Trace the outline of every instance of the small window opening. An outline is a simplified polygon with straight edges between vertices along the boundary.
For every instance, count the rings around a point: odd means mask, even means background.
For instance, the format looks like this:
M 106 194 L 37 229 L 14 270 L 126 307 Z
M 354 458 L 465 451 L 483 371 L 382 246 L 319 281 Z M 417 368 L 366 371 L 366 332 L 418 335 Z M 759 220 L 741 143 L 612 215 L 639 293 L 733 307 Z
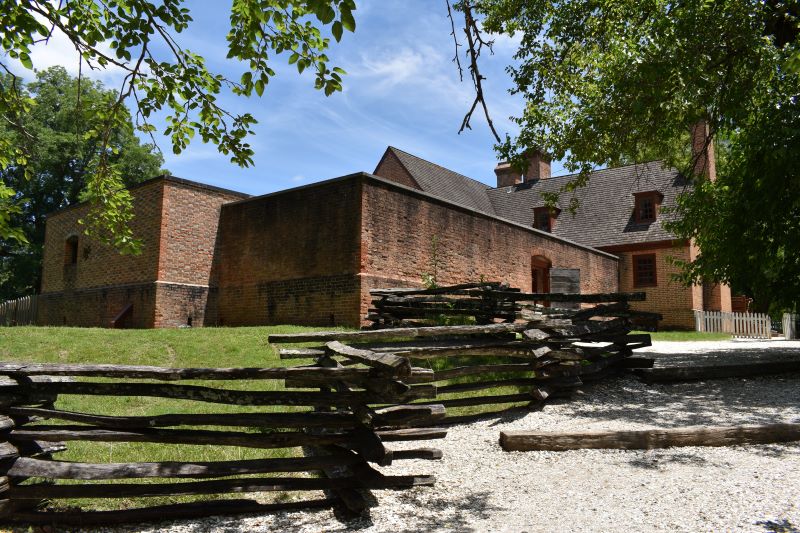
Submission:
M 73 265 L 77 264 L 78 260 L 78 236 L 70 236 L 66 241 L 65 246 L 65 250 L 64 263 L 67 265 Z
M 550 215 L 545 211 L 537 213 L 536 219 L 536 225 L 537 229 L 548 232 L 551 232 Z
M 652 198 L 643 198 L 640 205 L 640 220 L 655 220 L 655 204 Z
M 634 193 L 635 198 L 634 217 L 635 222 L 644 223 L 654 222 L 657 218 L 659 205 L 664 197 L 657 191 L 650 191 L 641 193 Z
M 634 287 L 651 287 L 657 285 L 656 260 L 655 254 L 645 254 L 633 256 Z
M 557 217 L 561 210 L 557 208 L 550 208 L 545 206 L 543 207 L 538 207 L 534 208 L 534 227 L 539 230 L 547 232 L 552 232 Z
M 188 327 L 192 327 L 193 320 L 191 316 L 190 315 L 187 319 L 187 325 Z

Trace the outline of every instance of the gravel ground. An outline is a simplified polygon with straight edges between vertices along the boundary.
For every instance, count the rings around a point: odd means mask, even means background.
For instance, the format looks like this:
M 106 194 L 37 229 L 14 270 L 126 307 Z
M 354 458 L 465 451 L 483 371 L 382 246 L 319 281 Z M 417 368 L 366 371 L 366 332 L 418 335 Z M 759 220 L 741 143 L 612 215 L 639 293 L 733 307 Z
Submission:
M 296 512 L 244 518 L 217 518 L 119 530 L 185 533 L 205 531 L 367 532 L 486 531 L 561 531 L 696 532 L 701 531 L 800 532 L 800 444 L 724 447 L 687 447 L 648 451 L 582 450 L 566 452 L 503 452 L 498 445 L 499 433 L 503 429 L 567 430 L 633 429 L 701 424 L 714 425 L 783 422 L 800 422 L 800 375 L 661 385 L 644 385 L 631 376 L 611 379 L 589 387 L 574 400 L 553 402 L 538 412 L 527 412 L 450 428 L 447 439 L 426 443 L 402 443 L 410 447 L 424 445 L 440 447 L 445 455 L 442 461 L 401 461 L 383 470 L 393 474 L 435 474 L 437 485 L 405 491 L 374 491 L 378 503 L 369 517 L 345 524 L 336 520 L 330 511 Z M 729 342 L 658 343 L 641 351 L 656 356 L 658 366 L 699 362 L 783 357 L 777 351 L 800 355 L 800 342 Z

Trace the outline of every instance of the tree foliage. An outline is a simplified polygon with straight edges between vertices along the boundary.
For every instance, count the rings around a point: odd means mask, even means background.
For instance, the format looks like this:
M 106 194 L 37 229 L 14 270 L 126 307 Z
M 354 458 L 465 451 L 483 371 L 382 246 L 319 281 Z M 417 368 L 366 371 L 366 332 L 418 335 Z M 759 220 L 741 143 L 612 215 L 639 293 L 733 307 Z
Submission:
M 731 283 L 733 289 L 753 297 L 760 310 L 779 309 L 796 309 L 800 303 L 800 102 L 796 94 L 785 95 L 779 106 L 772 109 L 756 109 L 746 128 L 736 132 L 730 140 L 729 158 L 716 181 L 700 180 L 691 193 L 681 196 L 679 208 L 682 216 L 671 225 L 671 230 L 694 239 L 702 252 L 695 262 L 683 265 L 683 279 L 687 282 L 704 278 Z
M 524 108 L 516 120 L 520 130 L 518 137 L 508 138 L 499 148 L 503 155 L 519 163 L 523 152 L 532 147 L 543 149 L 580 175 L 561 191 L 570 191 L 585 183 L 592 169 L 622 162 L 660 159 L 692 178 L 695 192 L 689 192 L 678 208 L 684 221 L 673 228 L 680 237 L 695 238 L 701 246 L 701 259 L 685 268 L 683 282 L 725 281 L 755 297 L 780 298 L 800 299 L 800 278 L 796 270 L 800 247 L 785 232 L 797 227 L 791 205 L 797 205 L 796 169 L 800 167 L 800 152 L 791 150 L 800 88 L 800 4 L 797 0 L 483 0 L 473 8 L 484 16 L 483 29 L 522 36 L 510 72 L 515 92 L 524 98 Z M 711 132 L 707 142 L 723 138 L 725 159 L 719 163 L 719 183 L 705 183 L 701 176 L 694 176 L 688 137 L 690 128 L 700 120 L 708 121 Z
M 204 142 L 213 143 L 237 165 L 251 166 L 253 152 L 247 140 L 256 121 L 250 113 L 233 114 L 220 107 L 216 99 L 225 88 L 243 96 L 261 95 L 275 73 L 271 67 L 273 56 L 282 55 L 302 73 L 306 68 L 314 73 L 314 86 L 329 95 L 341 89 L 342 69 L 331 66 L 325 53 L 330 41 L 323 30 L 327 29 L 337 42 L 345 31 L 355 31 L 354 0 L 233 0 L 230 10 L 230 30 L 227 36 L 228 58 L 242 65 L 242 75 L 233 80 L 209 70 L 203 57 L 180 45 L 178 36 L 193 19 L 181 0 L 164 0 L 156 4 L 145 0 L 0 0 L 0 34 L 3 51 L 25 68 L 34 69 L 30 49 L 38 42 L 46 42 L 55 31 L 63 33 L 79 52 L 86 69 L 120 68 L 125 75 L 120 91 L 95 110 L 98 120 L 85 136 L 99 139 L 101 148 L 89 163 L 84 195 L 94 206 L 86 222 L 87 231 L 125 251 L 136 251 L 139 243 L 129 231 L 130 198 L 119 190 L 124 181 L 119 167 L 112 164 L 111 133 L 125 126 L 127 118 L 126 102 L 132 101 L 135 125 L 141 132 L 152 133 L 157 127 L 149 121 L 160 111 L 167 112 L 163 133 L 170 137 L 173 152 L 180 153 L 197 134 Z M 0 66 L 9 74 L 0 88 L 0 114 L 21 138 L 33 139 L 21 119 L 31 103 L 20 89 L 19 72 L 12 72 L 11 64 L 0 62 Z M 30 143 L 19 144 L 0 137 L 0 167 L 26 167 Z M 5 185 L 0 190 L 0 236 L 18 239 L 22 236 L 9 225 L 9 214 L 14 211 L 13 194 Z
M 121 121 L 110 131 L 107 140 L 86 133 L 98 129 L 101 113 L 116 96 L 115 91 L 105 90 L 100 83 L 72 78 L 60 66 L 37 73 L 36 81 L 19 87 L 20 94 L 30 103 L 27 110 L 19 118 L 26 135 L 20 135 L 19 130 L 0 123 L 0 135 L 16 146 L 25 146 L 27 158 L 24 166 L 10 166 L 0 169 L 0 185 L 16 192 L 9 198 L 18 209 L 9 214 L 8 225 L 20 232 L 22 238 L 0 237 L 0 300 L 26 294 L 36 289 L 41 266 L 41 256 L 44 239 L 44 215 L 78 202 L 83 196 L 92 171 L 91 165 L 100 150 L 109 150 L 108 164 L 114 166 L 123 178 L 121 186 L 129 186 L 162 173 L 163 158 L 148 144 L 142 144 L 134 133 L 131 117 L 126 108 L 120 113 Z M 10 76 L 4 76 L 2 82 L 10 83 Z

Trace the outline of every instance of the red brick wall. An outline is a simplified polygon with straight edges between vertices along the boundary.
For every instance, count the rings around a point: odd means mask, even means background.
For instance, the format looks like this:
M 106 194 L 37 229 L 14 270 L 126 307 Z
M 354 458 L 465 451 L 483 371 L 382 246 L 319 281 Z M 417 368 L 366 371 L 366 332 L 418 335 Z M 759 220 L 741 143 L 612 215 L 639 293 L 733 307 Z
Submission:
M 155 304 L 153 326 L 158 327 L 202 326 L 207 324 L 208 298 L 209 291 L 208 287 L 196 285 L 175 284 L 160 282 L 155 284 Z M 213 319 L 207 325 L 213 325 Z M 213 315 L 213 311 L 209 314 Z
M 361 316 L 365 316 L 369 303 L 369 289 L 384 286 L 420 286 L 422 274 L 432 272 L 432 237 L 437 236 L 437 254 L 439 259 L 438 282 L 444 284 L 478 281 L 482 279 L 506 282 L 527 291 L 531 290 L 531 262 L 533 256 L 542 255 L 550 259 L 553 267 L 581 269 L 581 292 L 608 292 L 617 290 L 617 260 L 609 255 L 571 244 L 516 225 L 485 216 L 374 180 L 367 180 L 363 197 L 361 260 L 362 282 Z
M 88 206 L 81 205 L 53 214 L 48 218 L 45 243 L 42 292 L 49 295 L 40 314 L 40 323 L 91 326 L 105 326 L 129 303 L 133 303 L 133 318 L 126 324 L 132 327 L 172 327 L 187 324 L 190 316 L 194 325 L 203 325 L 205 321 L 209 278 L 216 242 L 220 208 L 223 203 L 241 199 L 242 195 L 203 187 L 171 178 L 154 180 L 132 190 L 135 216 L 132 225 L 133 233 L 145 243 L 141 254 L 136 256 L 122 256 L 114 249 L 88 239 L 77 221 L 87 213 Z M 64 265 L 65 242 L 70 235 L 77 235 L 79 240 L 78 264 Z
M 154 322 L 157 327 L 174 327 L 188 325 L 190 321 L 193 326 L 213 325 L 217 322 L 214 310 L 208 311 L 208 288 L 217 241 L 220 211 L 223 204 L 241 200 L 242 194 L 215 190 L 179 181 L 167 181 L 164 191 L 158 276 L 159 283 L 157 291 Z
M 93 327 L 108 327 L 113 319 L 129 304 L 133 304 L 131 315 L 125 321 L 124 327 L 139 328 L 149 328 L 155 325 L 153 320 L 156 295 L 156 284 L 152 283 L 136 284 L 100 287 L 42 294 L 39 298 L 37 325 Z
M 360 177 L 353 176 L 227 205 L 222 208 L 219 230 L 219 253 L 215 259 L 212 277 L 218 303 L 218 322 L 224 326 L 287 323 L 314 325 L 358 324 L 359 281 L 358 277 L 360 201 Z
M 160 257 L 158 268 L 158 280 L 176 283 L 208 285 L 216 242 L 221 206 L 225 203 L 241 200 L 243 195 L 232 193 L 218 192 L 186 183 L 168 181 L 164 189 L 161 231 Z
M 658 326 L 663 329 L 694 329 L 694 324 L 692 294 L 692 288 L 683 287 L 679 282 L 671 280 L 671 275 L 679 273 L 680 267 L 670 264 L 670 258 L 689 261 L 689 245 L 680 245 L 673 247 L 660 247 L 654 244 L 652 248 L 644 248 L 637 250 L 617 253 L 620 257 L 620 291 L 642 291 L 646 293 L 647 297 L 646 301 L 633 304 L 634 309 L 659 313 L 663 315 L 663 319 Z M 631 256 L 651 253 L 656 255 L 657 286 L 640 288 L 634 287 L 633 276 L 633 260 Z
M 161 179 L 132 190 L 135 217 L 130 225 L 134 234 L 143 241 L 142 254 L 134 256 L 120 254 L 113 248 L 91 240 L 83 234 L 84 227 L 77 223 L 88 211 L 88 206 L 82 204 L 48 215 L 43 259 L 42 293 L 46 293 L 111 285 L 120 285 L 156 281 L 157 275 L 162 202 L 164 183 Z M 72 235 L 77 235 L 79 240 L 78 251 L 78 261 L 76 265 L 65 265 L 65 241 Z
M 419 185 L 405 168 L 400 161 L 392 151 L 388 149 L 387 150 L 373 173 L 373 174 L 388 180 L 416 189 L 422 189 Z

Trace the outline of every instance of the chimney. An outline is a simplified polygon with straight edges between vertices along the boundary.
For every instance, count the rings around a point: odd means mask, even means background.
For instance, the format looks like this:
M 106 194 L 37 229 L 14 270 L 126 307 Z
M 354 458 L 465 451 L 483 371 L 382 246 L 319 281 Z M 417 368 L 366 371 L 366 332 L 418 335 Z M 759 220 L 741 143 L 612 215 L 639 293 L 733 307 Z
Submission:
M 497 177 L 497 187 L 499 188 L 517 185 L 522 182 L 522 174 L 513 168 L 509 162 L 504 161 L 498 163 L 494 171 Z
M 495 173 L 497 177 L 497 188 L 512 186 L 525 182 L 551 178 L 551 173 L 550 158 L 540 150 L 535 149 L 527 152 L 526 155 L 527 167 L 524 173 L 521 173 L 508 162 L 499 162 L 495 169 Z
M 701 119 L 692 126 L 691 131 L 691 148 L 693 171 L 694 176 L 703 176 L 713 181 L 716 179 L 716 173 L 714 149 L 713 142 L 710 136 L 710 128 L 708 123 L 705 119 Z
M 527 153 L 528 166 L 525 175 L 525 181 L 529 181 L 545 179 L 549 179 L 551 176 L 551 158 L 537 148 Z

